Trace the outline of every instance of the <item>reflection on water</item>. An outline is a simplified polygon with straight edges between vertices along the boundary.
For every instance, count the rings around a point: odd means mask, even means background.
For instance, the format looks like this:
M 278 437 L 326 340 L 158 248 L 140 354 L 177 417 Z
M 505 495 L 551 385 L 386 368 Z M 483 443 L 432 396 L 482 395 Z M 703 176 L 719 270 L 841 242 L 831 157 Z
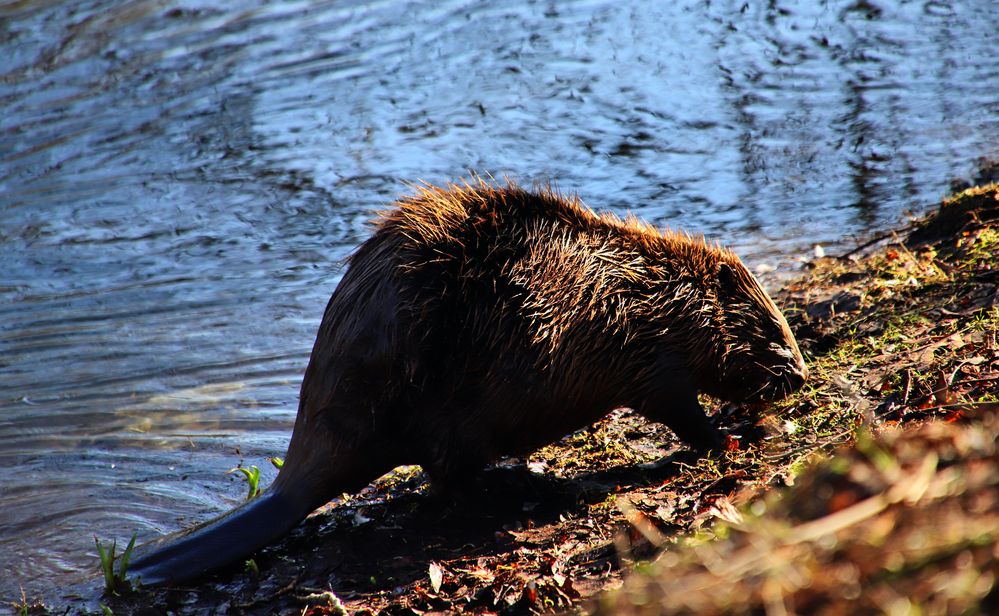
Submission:
M 369 214 L 405 189 L 403 179 L 443 181 L 474 170 L 532 181 L 552 178 L 598 208 L 631 209 L 653 222 L 698 229 L 733 246 L 753 265 L 773 264 L 786 274 L 811 243 L 827 244 L 895 222 L 905 209 L 931 204 L 980 155 L 993 154 L 999 119 L 999 60 L 981 22 L 993 7 L 990 0 L 954 2 L 741 2 L 448 2 L 309 1 L 274 3 L 141 0 L 87 3 L 49 1 L 0 5 L 0 482 L 0 597 L 13 596 L 20 585 L 53 601 L 62 585 L 94 568 L 92 535 L 144 538 L 232 506 L 244 489 L 222 474 L 245 457 L 250 464 L 284 451 L 296 407 L 297 389 L 323 306 L 341 271 L 341 260 L 365 235 Z

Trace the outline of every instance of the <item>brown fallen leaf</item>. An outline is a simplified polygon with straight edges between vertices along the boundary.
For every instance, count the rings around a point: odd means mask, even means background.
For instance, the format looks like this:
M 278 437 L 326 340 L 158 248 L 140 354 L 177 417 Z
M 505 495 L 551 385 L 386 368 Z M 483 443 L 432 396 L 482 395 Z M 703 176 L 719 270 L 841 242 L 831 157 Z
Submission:
M 429 579 L 434 593 L 439 593 L 443 580 L 443 570 L 437 563 L 431 562 L 428 568 Z
M 946 376 L 942 371 L 938 371 L 937 377 L 935 382 L 933 395 L 937 405 L 941 406 L 950 404 L 955 401 L 956 397 L 951 390 Z
M 929 344 L 926 348 L 909 355 L 917 363 L 924 366 L 930 365 L 933 361 L 935 353 L 939 348 L 945 348 L 952 351 L 956 351 L 963 347 L 965 343 L 960 333 L 956 332 L 955 333 Z
M 628 497 L 619 497 L 616 501 L 617 506 L 633 529 L 653 545 L 658 547 L 663 545 L 667 539 L 649 519 L 641 512 L 636 509 Z

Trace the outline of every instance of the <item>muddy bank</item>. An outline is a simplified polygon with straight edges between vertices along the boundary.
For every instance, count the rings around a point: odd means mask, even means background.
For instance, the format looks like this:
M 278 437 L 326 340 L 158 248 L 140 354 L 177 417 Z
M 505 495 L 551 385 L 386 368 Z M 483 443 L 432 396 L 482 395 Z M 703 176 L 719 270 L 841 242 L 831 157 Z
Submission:
M 788 613 L 869 596 L 872 609 L 888 609 L 899 599 L 884 589 L 906 588 L 908 600 L 958 613 L 992 601 L 996 537 L 994 421 L 999 379 L 999 193 L 994 185 L 970 189 L 944 202 L 935 215 L 842 258 L 822 258 L 779 295 L 814 374 L 806 389 L 773 408 L 715 407 L 719 420 L 733 435 L 731 451 L 701 461 L 684 449 L 666 429 L 624 410 L 523 460 L 510 460 L 482 474 L 478 498 L 456 502 L 428 493 L 426 479 L 416 466 L 398 469 L 358 494 L 334 503 L 248 563 L 196 585 L 69 601 L 70 614 L 109 606 L 115 614 L 178 613 L 416 613 L 441 610 L 507 614 L 580 609 L 599 604 L 612 611 L 725 612 L 783 607 Z M 67 600 L 28 597 L 19 607 L 63 613 Z M 696 583 L 708 589 L 733 581 L 730 592 L 676 593 L 668 589 Z M 804 469 L 860 436 L 864 443 L 815 469 Z M 971 580 L 956 597 L 933 592 L 945 580 Z M 902 549 L 918 538 L 920 518 L 933 522 L 918 550 Z M 745 563 L 735 574 L 716 563 Z

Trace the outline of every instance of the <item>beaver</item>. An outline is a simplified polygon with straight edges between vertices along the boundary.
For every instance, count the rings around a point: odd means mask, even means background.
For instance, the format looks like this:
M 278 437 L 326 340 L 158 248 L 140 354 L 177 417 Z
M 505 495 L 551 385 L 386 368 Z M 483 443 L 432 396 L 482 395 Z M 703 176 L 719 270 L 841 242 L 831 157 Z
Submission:
M 616 408 L 630 408 L 669 427 L 681 440 L 704 452 L 724 442 L 698 403 L 699 391 L 729 401 L 765 402 L 780 399 L 802 386 L 808 371 L 782 313 L 734 253 L 683 233 L 658 229 L 637 219 L 595 214 L 578 200 L 546 186 L 528 190 L 511 182 L 501 186 L 477 179 L 445 186 L 421 185 L 380 216 L 373 233 L 348 260 L 348 269 L 327 304 L 302 384 L 297 418 L 283 468 L 267 492 L 225 515 L 139 552 L 130 570 L 144 584 L 186 580 L 239 559 L 280 538 L 311 512 L 339 494 L 357 491 L 385 472 L 404 464 L 421 464 L 435 485 L 460 485 L 497 458 L 528 453 L 594 421 Z

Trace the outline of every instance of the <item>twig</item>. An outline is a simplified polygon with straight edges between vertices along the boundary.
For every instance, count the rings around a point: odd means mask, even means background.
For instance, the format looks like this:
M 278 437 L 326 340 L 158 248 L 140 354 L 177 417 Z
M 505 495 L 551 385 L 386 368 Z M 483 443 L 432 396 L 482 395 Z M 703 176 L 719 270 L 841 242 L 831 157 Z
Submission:
M 970 402 L 968 403 L 954 403 L 938 405 L 918 409 L 918 411 L 925 413 L 950 409 L 965 411 L 992 412 L 999 411 L 999 402 Z
M 993 377 L 981 377 L 970 379 L 966 379 L 948 384 L 942 387 L 939 387 L 918 398 L 913 404 L 917 406 L 922 402 L 926 401 L 937 394 L 955 387 L 975 383 L 999 381 L 999 376 L 995 376 Z
M 921 497 L 937 469 L 938 459 L 935 453 L 932 452 L 923 459 L 921 466 L 907 477 L 908 481 L 899 481 L 885 492 L 873 496 L 819 519 L 804 523 L 794 528 L 786 543 L 801 543 L 816 540 L 875 516 L 891 505 L 905 500 L 914 501 Z
M 894 236 L 897 240 L 898 236 L 897 231 L 889 231 L 876 235 L 871 239 L 859 245 L 853 249 L 843 254 L 834 257 L 839 260 L 846 260 L 853 255 L 860 252 L 869 247 L 890 237 Z M 900 241 L 896 241 L 896 243 L 901 243 Z
M 289 593 L 295 590 L 302 576 L 300 573 L 287 585 L 275 591 L 269 595 L 244 604 L 237 604 L 237 608 L 244 610 L 248 609 L 267 603 L 267 602 Z

